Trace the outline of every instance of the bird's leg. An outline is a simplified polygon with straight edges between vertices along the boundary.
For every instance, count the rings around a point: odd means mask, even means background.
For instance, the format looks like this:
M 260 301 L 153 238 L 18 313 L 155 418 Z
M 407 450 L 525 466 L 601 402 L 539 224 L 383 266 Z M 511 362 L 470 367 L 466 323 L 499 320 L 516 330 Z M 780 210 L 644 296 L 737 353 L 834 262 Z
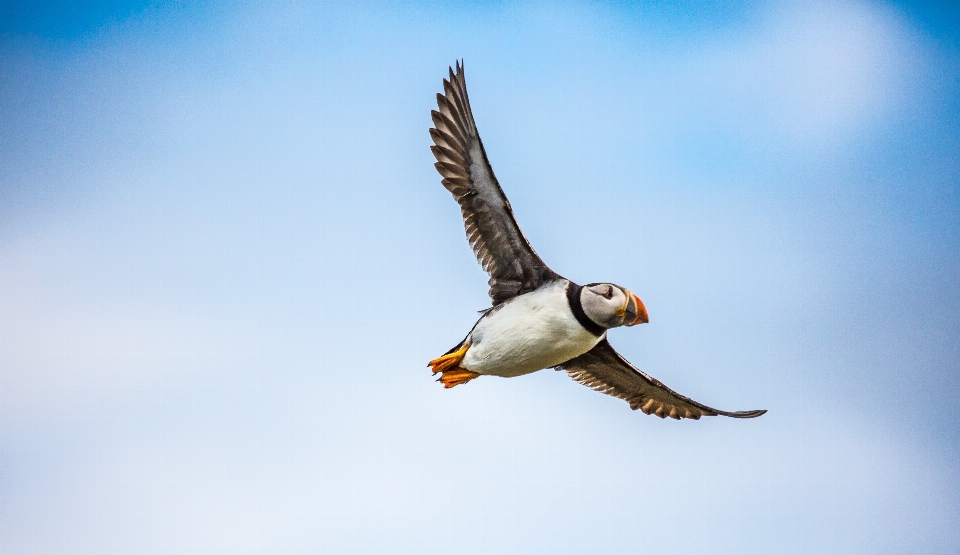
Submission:
M 465 344 L 462 348 L 433 360 L 428 363 L 434 374 L 441 373 L 441 377 L 437 380 L 443 383 L 445 388 L 450 388 L 467 382 L 479 376 L 480 374 L 458 367 L 469 348 L 469 344 Z

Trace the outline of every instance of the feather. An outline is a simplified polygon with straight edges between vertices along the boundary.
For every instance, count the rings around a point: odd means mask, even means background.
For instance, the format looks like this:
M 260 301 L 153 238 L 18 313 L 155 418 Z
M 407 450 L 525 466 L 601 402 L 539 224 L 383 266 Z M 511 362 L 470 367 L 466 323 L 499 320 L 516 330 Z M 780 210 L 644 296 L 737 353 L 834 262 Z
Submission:
M 721 415 L 736 418 L 753 418 L 764 414 L 766 410 L 731 412 L 714 409 L 675 392 L 657 380 L 640 371 L 615 351 L 605 337 L 593 349 L 582 355 L 559 365 L 558 369 L 566 370 L 573 379 L 595 390 L 627 401 L 632 409 L 655 415 L 663 419 L 668 418 L 676 419 L 687 418 L 696 420 L 703 416 L 712 416 Z
M 489 163 L 475 124 L 466 89 L 463 67 L 458 61 L 456 70 L 449 68 L 449 79 L 443 79 L 443 93 L 437 95 L 438 109 L 430 112 L 435 127 L 429 130 L 434 144 L 431 149 L 437 161 L 435 165 L 442 178 L 442 184 L 450 191 L 461 208 L 468 240 L 480 264 L 490 276 L 490 295 L 495 306 L 515 296 L 535 290 L 543 284 L 562 278 L 546 265 L 535 252 L 517 224 L 511 207 L 499 184 Z

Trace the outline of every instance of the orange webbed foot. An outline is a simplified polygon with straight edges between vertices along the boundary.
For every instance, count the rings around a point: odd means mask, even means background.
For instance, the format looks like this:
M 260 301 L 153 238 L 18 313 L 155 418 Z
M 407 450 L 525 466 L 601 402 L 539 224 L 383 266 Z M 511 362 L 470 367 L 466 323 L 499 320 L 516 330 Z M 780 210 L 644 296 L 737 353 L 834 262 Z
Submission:
M 429 362 L 428 364 L 431 368 L 434 374 L 448 370 L 457 367 L 463 359 L 470 346 L 465 344 L 460 349 L 442 356 Z
M 460 368 L 454 368 L 443 372 L 438 380 L 443 384 L 445 388 L 451 388 L 465 383 L 481 375 L 477 373 Z
M 451 388 L 469 381 L 479 376 L 480 374 L 458 367 L 462 361 L 470 345 L 464 345 L 462 348 L 433 360 L 428 363 L 434 374 L 441 373 L 441 377 L 437 380 L 443 383 L 445 388 Z

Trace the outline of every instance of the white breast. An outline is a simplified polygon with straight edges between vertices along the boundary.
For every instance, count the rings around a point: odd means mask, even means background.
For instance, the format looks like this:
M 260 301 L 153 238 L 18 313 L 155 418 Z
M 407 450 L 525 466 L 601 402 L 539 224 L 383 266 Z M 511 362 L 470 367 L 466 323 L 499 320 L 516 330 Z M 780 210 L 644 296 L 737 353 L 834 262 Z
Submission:
M 602 339 L 587 331 L 576 319 L 569 307 L 566 295 L 566 281 L 560 281 L 510 300 L 497 310 L 483 317 L 477 324 L 467 340 L 470 347 L 460 366 L 468 370 L 482 374 L 506 377 L 518 376 L 557 365 L 591 350 Z

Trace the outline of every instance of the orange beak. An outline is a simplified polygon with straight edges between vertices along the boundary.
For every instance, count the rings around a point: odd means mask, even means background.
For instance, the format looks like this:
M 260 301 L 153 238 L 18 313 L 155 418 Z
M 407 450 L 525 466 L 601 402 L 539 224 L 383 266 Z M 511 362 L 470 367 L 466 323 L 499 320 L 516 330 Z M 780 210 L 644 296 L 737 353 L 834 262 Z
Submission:
M 631 314 L 635 315 L 634 321 L 624 324 L 627 326 L 632 326 L 643 323 L 649 322 L 648 313 L 643 303 L 636 295 L 629 291 L 627 291 L 630 297 L 627 308 L 627 315 Z

